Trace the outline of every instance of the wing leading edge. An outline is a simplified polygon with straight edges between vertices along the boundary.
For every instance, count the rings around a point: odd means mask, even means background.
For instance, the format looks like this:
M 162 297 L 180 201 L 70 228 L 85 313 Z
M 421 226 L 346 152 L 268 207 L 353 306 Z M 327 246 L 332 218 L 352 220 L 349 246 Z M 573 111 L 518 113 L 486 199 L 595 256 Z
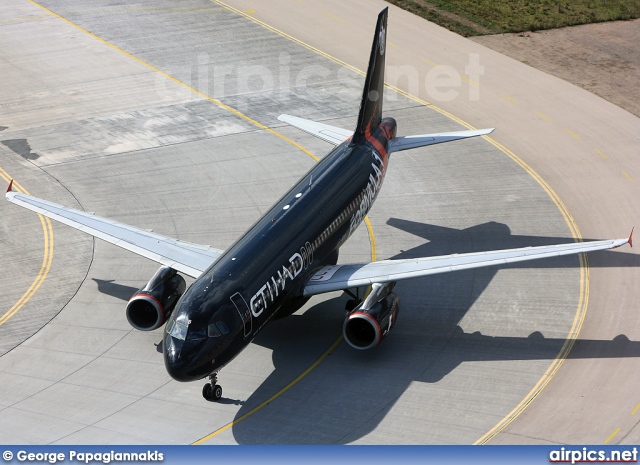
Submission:
M 169 266 L 189 276 L 196 278 L 202 274 L 224 251 L 207 246 L 203 246 L 178 240 L 81 211 L 66 207 L 34 197 L 12 191 L 12 182 L 6 193 L 6 197 L 9 201 L 120 247 L 152 260 L 163 265 Z
M 324 267 L 314 274 L 304 288 L 304 297 L 333 291 L 342 290 L 379 283 L 385 283 L 442 273 L 518 262 L 620 247 L 628 243 L 632 246 L 632 236 L 626 239 L 608 240 L 502 250 L 398 260 L 388 260 L 363 264 L 356 264 L 336 265 Z

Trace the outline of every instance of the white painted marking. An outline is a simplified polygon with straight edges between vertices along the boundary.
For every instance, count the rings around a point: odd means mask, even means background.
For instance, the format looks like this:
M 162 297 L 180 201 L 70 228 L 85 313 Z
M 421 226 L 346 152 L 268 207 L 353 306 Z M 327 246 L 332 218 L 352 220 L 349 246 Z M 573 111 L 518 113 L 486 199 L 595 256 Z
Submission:
M 332 278 L 334 275 L 342 265 L 335 265 L 331 266 L 325 267 L 318 271 L 310 280 L 310 282 L 319 282 L 326 281 Z

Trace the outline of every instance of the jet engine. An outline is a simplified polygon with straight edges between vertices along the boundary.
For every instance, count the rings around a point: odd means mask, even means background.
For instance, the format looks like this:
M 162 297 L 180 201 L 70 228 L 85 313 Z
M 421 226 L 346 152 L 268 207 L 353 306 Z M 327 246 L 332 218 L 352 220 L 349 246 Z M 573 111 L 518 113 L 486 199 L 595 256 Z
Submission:
M 373 284 L 372 290 L 363 303 L 347 315 L 343 327 L 343 335 L 348 344 L 353 348 L 363 350 L 375 347 L 388 335 L 395 323 L 399 309 L 399 297 L 391 291 L 396 282 L 392 282 L 384 284 Z
M 140 331 L 150 331 L 159 328 L 168 319 L 178 300 L 186 289 L 186 281 L 172 267 L 164 266 L 158 270 L 145 287 L 137 291 L 130 300 L 126 308 L 126 315 L 131 326 Z

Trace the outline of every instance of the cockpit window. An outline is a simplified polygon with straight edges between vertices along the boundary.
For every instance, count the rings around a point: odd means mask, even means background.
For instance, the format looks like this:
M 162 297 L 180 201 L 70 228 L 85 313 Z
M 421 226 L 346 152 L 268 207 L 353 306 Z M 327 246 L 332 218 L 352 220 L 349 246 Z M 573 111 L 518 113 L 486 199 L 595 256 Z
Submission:
M 186 337 L 188 327 L 177 321 L 174 321 L 172 325 L 168 329 L 168 333 L 173 337 L 184 341 Z
M 220 330 L 222 334 L 226 334 L 229 333 L 229 330 L 227 326 L 224 322 L 220 321 L 216 323 L 217 326 Z
M 213 323 L 208 326 L 208 337 L 217 337 L 221 336 L 221 333 L 215 323 Z
M 218 337 L 222 335 L 226 334 L 229 332 L 228 328 L 224 322 L 220 321 L 215 323 L 211 323 L 208 327 L 208 336 L 211 337 Z

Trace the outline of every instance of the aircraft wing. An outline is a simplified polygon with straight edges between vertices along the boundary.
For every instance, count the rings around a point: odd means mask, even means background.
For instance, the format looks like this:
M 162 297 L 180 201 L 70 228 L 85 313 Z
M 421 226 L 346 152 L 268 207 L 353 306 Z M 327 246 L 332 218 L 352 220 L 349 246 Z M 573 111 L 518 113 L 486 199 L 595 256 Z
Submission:
M 282 121 L 330 143 L 334 145 L 339 145 L 353 135 L 353 132 L 337 127 L 285 114 L 278 116 L 278 120 Z
M 159 263 L 170 267 L 189 276 L 196 278 L 202 274 L 223 252 L 222 250 L 181 241 L 158 234 L 94 215 L 94 214 L 73 209 L 27 195 L 13 191 L 11 182 L 5 196 L 11 202 L 118 246 Z
M 489 128 L 491 129 L 473 130 L 468 130 L 444 133 L 408 136 L 399 136 L 391 140 L 388 145 L 388 153 L 390 153 L 404 150 L 441 143 L 490 134 L 496 128 Z
M 595 251 L 619 247 L 628 243 L 632 244 L 631 234 L 627 239 L 596 241 L 492 251 L 398 260 L 388 260 L 362 264 L 353 264 L 326 266 L 317 271 L 305 286 L 304 291 L 304 297 L 338 290 L 342 290 L 379 283 L 384 283 L 448 272 L 505 264 L 537 259 Z

